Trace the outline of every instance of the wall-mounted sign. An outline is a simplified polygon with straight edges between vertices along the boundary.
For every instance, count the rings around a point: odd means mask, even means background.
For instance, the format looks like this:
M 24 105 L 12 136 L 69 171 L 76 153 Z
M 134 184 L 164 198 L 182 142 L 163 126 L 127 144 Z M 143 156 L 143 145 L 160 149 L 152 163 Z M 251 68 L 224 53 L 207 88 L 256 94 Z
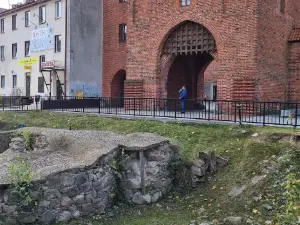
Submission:
M 44 69 L 48 68 L 49 69 L 54 68 L 55 64 L 54 61 L 49 61 L 45 62 L 42 62 L 41 64 L 41 68 Z
M 32 68 L 32 66 L 29 66 L 28 65 L 24 66 L 24 69 L 27 70 L 31 70 Z
M 54 48 L 54 31 L 52 26 L 49 26 L 49 27 L 32 31 L 32 35 L 31 39 L 30 48 L 31 52 L 37 52 Z
M 21 66 L 25 66 L 34 65 L 38 63 L 38 58 L 26 58 L 18 61 L 20 67 Z
M 76 99 L 83 99 L 84 95 L 84 92 L 77 92 L 76 95 Z

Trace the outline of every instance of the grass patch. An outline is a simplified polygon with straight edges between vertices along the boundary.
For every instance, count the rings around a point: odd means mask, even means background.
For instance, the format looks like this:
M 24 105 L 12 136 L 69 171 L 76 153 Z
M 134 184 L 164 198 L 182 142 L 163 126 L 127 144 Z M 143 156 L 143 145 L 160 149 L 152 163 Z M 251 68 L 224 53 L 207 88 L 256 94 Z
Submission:
M 260 175 L 267 162 L 271 162 L 295 148 L 286 143 L 270 142 L 255 142 L 251 136 L 254 132 L 259 135 L 276 133 L 295 134 L 300 134 L 297 130 L 284 128 L 223 126 L 215 125 L 186 125 L 179 123 L 172 124 L 150 121 L 132 121 L 113 119 L 108 119 L 96 116 L 51 113 L 45 112 L 17 113 L 0 113 L 0 121 L 11 121 L 24 124 L 28 127 L 44 127 L 79 130 L 99 130 L 112 131 L 121 134 L 127 134 L 137 132 L 149 132 L 164 136 L 169 138 L 181 147 L 181 156 L 188 161 L 192 161 L 197 157 L 199 152 L 206 151 L 215 151 L 217 155 L 227 158 L 230 163 L 228 167 L 209 178 L 206 184 L 187 194 L 174 193 L 166 200 L 157 204 L 146 207 L 124 209 L 123 214 L 119 219 L 111 220 L 105 220 L 101 218 L 88 218 L 83 220 L 71 222 L 63 225 L 79 224 L 102 225 L 119 225 L 123 224 L 134 225 L 185 225 L 202 217 L 217 224 L 227 216 L 241 216 L 250 220 L 249 224 L 264 224 L 271 216 L 262 214 L 259 216 L 253 213 L 254 209 L 259 208 L 259 203 L 253 203 L 253 197 L 264 194 L 276 180 L 276 176 L 271 176 L 259 185 L 253 186 L 249 185 L 251 178 L 256 175 Z M 235 186 L 248 185 L 248 187 L 240 197 L 233 199 L 228 196 L 228 192 Z M 263 222 L 255 222 L 256 218 Z

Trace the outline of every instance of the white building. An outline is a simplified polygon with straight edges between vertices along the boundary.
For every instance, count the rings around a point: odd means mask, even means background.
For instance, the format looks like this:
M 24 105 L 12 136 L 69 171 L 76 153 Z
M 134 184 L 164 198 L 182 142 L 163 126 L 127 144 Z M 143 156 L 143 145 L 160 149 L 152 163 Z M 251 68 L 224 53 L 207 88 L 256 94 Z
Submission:
M 95 96 L 101 95 L 102 89 L 102 4 L 102 0 L 23 0 L 26 2 L 13 6 L 10 10 L 0 11 L 0 95 L 45 96 L 72 96 L 76 95 Z M 81 31 L 92 30 L 94 35 Z
M 0 13 L 0 95 L 15 95 L 32 96 L 36 95 L 47 96 L 51 93 L 55 96 L 63 95 L 64 89 L 63 87 L 65 74 L 65 42 L 66 32 L 65 13 L 66 9 L 65 0 L 54 0 L 32 1 L 28 0 L 26 4 L 14 6 L 12 9 Z M 55 62 L 55 66 L 62 69 L 56 73 L 51 71 L 52 81 L 50 83 L 50 72 L 41 72 L 41 64 L 45 61 Z M 62 86 L 57 85 L 61 82 Z

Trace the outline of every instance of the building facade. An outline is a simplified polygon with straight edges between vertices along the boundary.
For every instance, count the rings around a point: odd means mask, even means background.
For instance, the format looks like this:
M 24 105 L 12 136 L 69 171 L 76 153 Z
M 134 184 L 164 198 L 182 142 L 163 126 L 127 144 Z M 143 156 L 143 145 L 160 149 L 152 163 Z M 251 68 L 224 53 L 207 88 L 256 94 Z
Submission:
M 1 48 L 0 69 L 1 80 L 0 95 L 11 95 L 34 96 L 34 95 L 59 97 L 66 96 L 100 96 L 102 91 L 102 22 L 102 0 L 85 1 L 53 0 L 28 0 L 23 3 L 13 6 L 12 9 L 0 11 L 0 44 Z
M 296 0 L 194 0 L 123 0 L 104 2 L 104 55 L 103 92 L 105 96 L 112 96 L 164 98 L 178 98 L 178 90 L 184 85 L 188 88 L 189 98 L 201 99 L 206 95 L 208 99 L 266 101 L 300 101 L 299 90 L 299 70 L 300 48 L 298 27 L 300 27 L 300 2 Z
M 65 43 L 65 14 L 66 0 L 59 1 L 45 1 L 37 2 L 33 1 L 26 4 L 13 6 L 13 8 L 0 13 L 1 28 L 0 35 L 1 56 L 0 63 L 1 82 L 0 95 L 19 95 L 28 96 L 39 95 L 43 96 L 52 94 L 60 96 L 64 93 L 65 73 L 65 53 L 64 49 Z M 42 71 L 42 62 L 55 62 L 56 67 L 61 69 L 54 74 L 52 71 Z

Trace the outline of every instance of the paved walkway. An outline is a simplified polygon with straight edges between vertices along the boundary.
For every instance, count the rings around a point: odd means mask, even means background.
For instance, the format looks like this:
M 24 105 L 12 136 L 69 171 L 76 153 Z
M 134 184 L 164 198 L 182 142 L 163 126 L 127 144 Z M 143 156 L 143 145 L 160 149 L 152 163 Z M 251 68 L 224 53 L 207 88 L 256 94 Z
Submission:
M 154 114 L 147 111 L 141 111 L 141 113 L 135 113 L 131 111 L 126 114 L 122 114 L 114 112 L 101 111 L 99 115 L 99 111 L 76 111 L 78 112 L 73 111 L 55 111 L 53 112 L 76 114 L 89 115 L 93 115 L 100 116 L 108 118 L 118 118 L 128 120 L 145 120 L 158 121 L 166 123 L 179 123 L 177 122 L 188 124 L 207 124 L 230 125 L 240 125 L 240 121 L 237 117 L 235 121 L 235 116 L 229 115 L 215 115 L 215 113 L 206 114 L 206 116 L 200 117 L 192 117 L 199 114 L 195 112 L 189 112 L 185 114 L 177 113 L 175 119 L 175 112 L 169 112 L 167 117 L 162 112 Z M 274 115 L 269 115 L 264 118 L 262 117 L 243 117 L 241 123 L 244 125 L 263 126 L 263 120 L 265 120 L 265 126 L 284 127 L 293 127 L 295 124 L 295 119 L 292 120 L 292 124 L 288 119 L 278 116 Z M 297 121 L 298 126 L 300 127 L 300 118 L 298 116 Z
M 163 122 L 178 122 L 193 123 L 197 124 L 201 123 L 210 124 L 212 123 L 217 124 L 239 124 L 239 119 L 238 115 L 234 115 L 224 114 L 217 111 L 196 110 L 192 111 L 188 111 L 184 114 L 179 112 L 163 110 L 127 110 L 123 108 L 99 108 L 84 108 L 79 108 L 77 109 L 72 109 L 64 110 L 60 109 L 56 110 L 50 110 L 53 112 L 76 113 L 80 113 L 98 115 L 109 117 L 127 119 L 159 120 Z M 289 120 L 279 115 L 266 115 L 265 117 L 261 116 L 243 116 L 241 120 L 242 124 L 256 125 L 260 126 L 265 125 L 285 127 L 293 125 L 294 126 L 296 122 L 299 127 L 300 125 L 300 116 L 296 119 Z M 31 111 L 39 109 L 39 106 L 33 105 L 28 106 L 8 108 L 0 108 L 0 111 Z

